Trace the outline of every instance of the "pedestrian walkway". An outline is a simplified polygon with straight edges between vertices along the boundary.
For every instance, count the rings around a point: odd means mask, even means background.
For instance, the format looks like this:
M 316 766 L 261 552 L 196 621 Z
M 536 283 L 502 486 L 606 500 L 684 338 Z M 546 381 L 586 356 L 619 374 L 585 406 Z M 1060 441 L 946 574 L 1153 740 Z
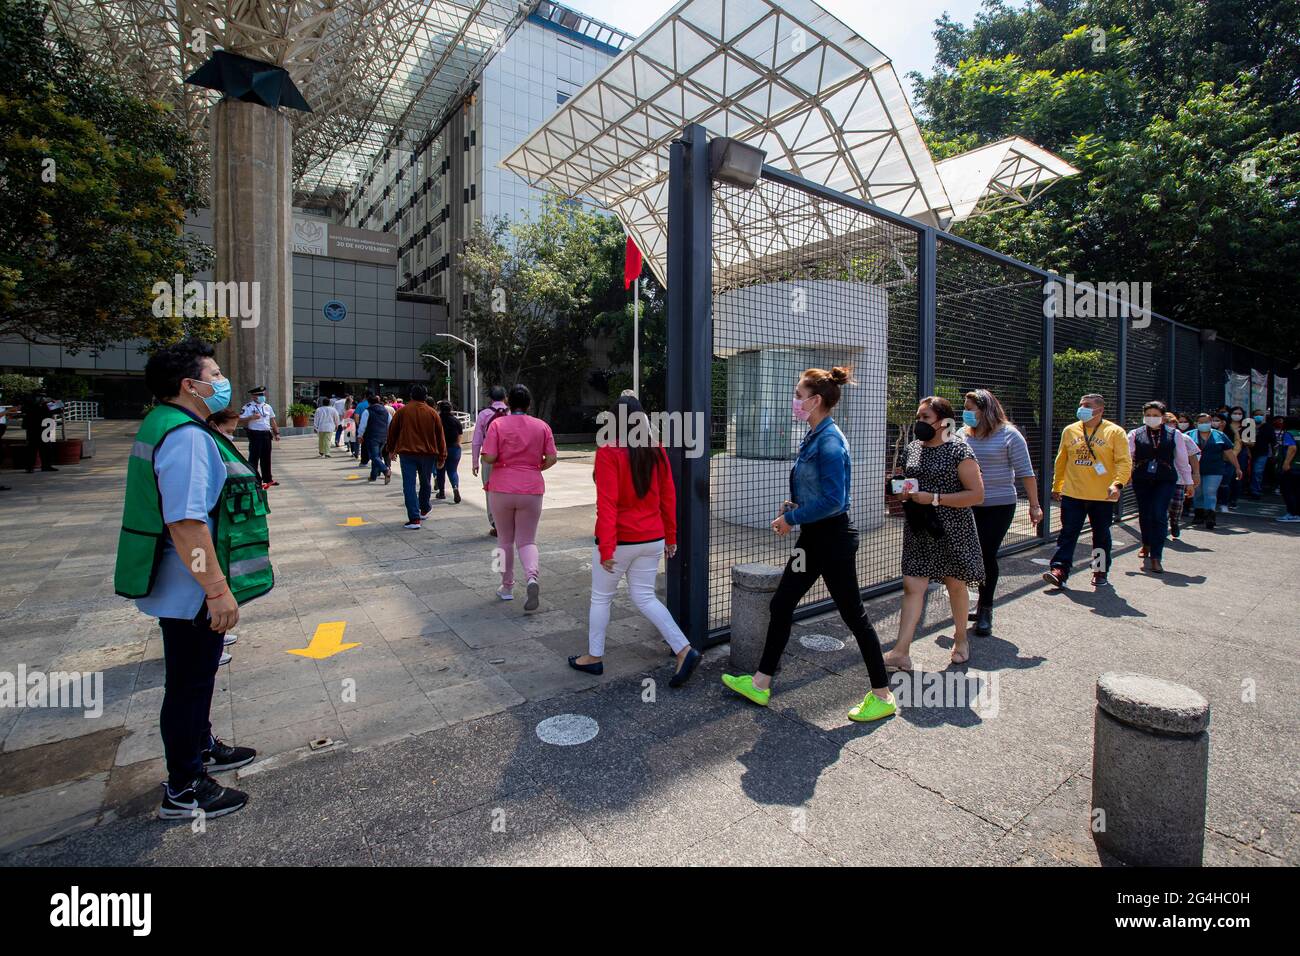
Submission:
M 592 516 L 589 459 L 563 461 L 546 476 L 556 494 L 541 524 L 543 603 L 537 615 L 497 600 L 481 492 L 465 467 L 462 505 L 438 503 L 424 530 L 404 531 L 399 483 L 369 485 L 346 456 L 321 462 L 310 437 L 284 439 L 276 450 L 271 528 L 277 587 L 245 610 L 231 664 L 220 671 L 212 721 L 218 736 L 259 749 L 260 760 L 237 774 L 250 807 L 199 832 L 151 819 L 163 774 L 157 724 L 163 670 L 156 627 L 110 586 L 128 439 L 102 439 L 95 459 L 48 476 L 6 475 L 15 488 L 0 501 L 6 574 L 0 588 L 0 668 L 104 672 L 104 714 L 92 720 L 66 710 L 0 709 L 0 858 L 5 864 L 500 863 L 1017 863 L 1097 864 L 1088 826 L 1094 683 L 1103 670 L 1135 670 L 1184 682 L 1207 696 L 1212 707 L 1207 864 L 1300 864 L 1300 666 L 1294 660 L 1300 533 L 1265 517 L 1222 515 L 1218 531 L 1191 530 L 1168 547 L 1164 577 L 1140 574 L 1132 523 L 1117 529 L 1113 590 L 1044 593 L 1042 549 L 1005 561 L 994 637 L 971 640 L 980 700 L 927 706 L 919 690 L 898 718 L 873 726 L 850 724 L 844 712 L 863 695 L 864 671 L 851 638 L 835 615 L 798 625 L 769 710 L 749 706 L 720 687 L 727 648 L 714 649 L 685 690 L 671 690 L 668 650 L 620 593 L 603 680 L 569 670 L 564 658 L 584 649 Z M 949 641 L 936 599 L 913 649 L 919 682 L 947 667 Z M 537 725 L 566 713 L 595 721 L 596 737 L 572 747 L 543 743 Z M 898 599 L 868 605 L 884 640 L 893 639 Z M 315 647 L 320 659 L 290 652 Z

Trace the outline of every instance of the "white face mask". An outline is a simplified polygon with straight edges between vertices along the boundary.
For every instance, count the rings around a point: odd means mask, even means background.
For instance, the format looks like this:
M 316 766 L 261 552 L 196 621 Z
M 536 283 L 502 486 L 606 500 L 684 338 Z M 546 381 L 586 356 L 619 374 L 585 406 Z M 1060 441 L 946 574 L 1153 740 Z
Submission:
M 1159 416 L 1146 416 L 1144 419 L 1145 424 L 1149 427 L 1154 429 L 1160 426 L 1163 422 L 1163 418 Z

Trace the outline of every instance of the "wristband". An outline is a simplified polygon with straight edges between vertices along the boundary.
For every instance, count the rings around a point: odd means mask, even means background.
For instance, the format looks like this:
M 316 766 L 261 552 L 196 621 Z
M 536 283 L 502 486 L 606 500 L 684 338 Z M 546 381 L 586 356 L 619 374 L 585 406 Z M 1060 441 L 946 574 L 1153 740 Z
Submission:
M 214 600 L 220 597 L 229 592 L 229 588 L 225 587 L 222 591 L 215 594 L 205 594 L 206 600 Z

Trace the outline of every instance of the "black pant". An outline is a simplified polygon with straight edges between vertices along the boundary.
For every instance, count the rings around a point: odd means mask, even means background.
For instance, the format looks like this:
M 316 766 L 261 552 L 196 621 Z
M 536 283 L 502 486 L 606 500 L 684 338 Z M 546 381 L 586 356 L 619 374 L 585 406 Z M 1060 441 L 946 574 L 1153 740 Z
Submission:
M 985 580 L 979 587 L 979 606 L 991 606 L 999 577 L 998 552 L 1014 517 L 1016 503 L 1002 505 L 984 505 L 973 507 L 973 511 L 982 554 L 985 573 Z
M 1135 477 L 1132 486 L 1139 512 L 1139 522 L 1143 544 L 1147 547 L 1149 556 L 1160 562 L 1163 557 L 1163 550 L 1168 532 L 1168 516 L 1170 502 L 1175 494 L 1182 494 L 1182 488 L 1173 481 L 1150 481 Z
M 1062 569 L 1068 577 L 1072 564 L 1074 550 L 1086 517 L 1091 527 L 1093 551 L 1103 550 L 1105 563 L 1093 570 L 1108 572 L 1111 562 L 1112 541 L 1110 529 L 1113 520 L 1115 503 L 1108 500 L 1088 500 L 1062 495 L 1059 509 L 1061 528 L 1058 539 L 1058 547 L 1050 563 L 1050 567 Z
M 26 470 L 30 472 L 34 471 L 38 454 L 40 459 L 42 472 L 53 470 L 55 457 L 54 450 L 54 442 L 43 441 L 44 429 L 33 430 L 26 431 L 26 439 L 28 456 Z
M 272 433 L 269 431 L 251 430 L 248 432 L 249 444 L 249 461 L 255 474 L 264 485 L 272 481 L 271 466 Z
M 160 730 L 164 745 L 169 784 L 176 790 L 189 785 L 203 770 L 202 752 L 210 746 L 210 710 L 216 675 L 223 646 L 223 635 L 211 630 L 205 606 L 193 620 L 162 618 L 159 622 L 163 637 L 165 673 L 165 691 L 160 714 Z
M 1279 472 L 1280 488 L 1286 505 L 1287 513 L 1291 515 L 1300 515 L 1300 469 L 1300 463 L 1294 462 L 1289 470 Z
M 856 572 L 855 558 L 858 545 L 858 534 L 846 513 L 834 517 L 802 526 L 795 552 L 787 563 L 781 580 L 770 604 L 770 622 L 759 670 L 766 675 L 774 674 L 790 637 L 794 611 L 799 602 L 820 577 L 824 580 L 842 618 L 854 634 L 874 688 L 887 687 L 889 681 L 879 640 L 862 603 Z

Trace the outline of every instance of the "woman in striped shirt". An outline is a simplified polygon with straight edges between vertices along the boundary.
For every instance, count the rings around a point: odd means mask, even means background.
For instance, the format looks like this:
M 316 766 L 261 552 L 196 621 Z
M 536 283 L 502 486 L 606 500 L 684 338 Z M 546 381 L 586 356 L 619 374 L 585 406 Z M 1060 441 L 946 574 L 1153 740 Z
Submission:
M 983 503 L 973 508 L 985 569 L 985 580 L 979 587 L 979 601 L 971 617 L 975 621 L 974 634 L 985 637 L 992 633 L 992 605 L 999 574 L 997 554 L 1014 517 L 1018 498 L 1015 483 L 1017 478 L 1023 482 L 1028 499 L 1031 522 L 1036 526 L 1043 519 L 1036 478 L 1025 439 L 1008 418 L 1002 405 L 991 391 L 981 388 L 966 393 L 963 414 L 964 427 L 961 436 L 974 453 L 983 477 L 985 493 Z

